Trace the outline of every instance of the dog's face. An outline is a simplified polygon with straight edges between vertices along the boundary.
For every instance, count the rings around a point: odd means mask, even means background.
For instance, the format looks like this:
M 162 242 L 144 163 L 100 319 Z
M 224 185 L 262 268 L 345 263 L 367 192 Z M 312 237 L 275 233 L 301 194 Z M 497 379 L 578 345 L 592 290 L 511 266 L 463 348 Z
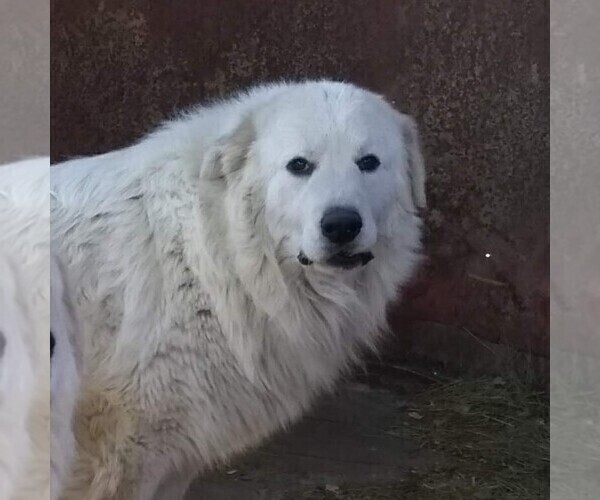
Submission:
M 424 204 L 424 172 L 415 129 L 411 119 L 395 111 L 379 97 L 365 91 L 341 84 L 324 87 L 315 86 L 285 93 L 272 101 L 255 117 L 255 137 L 252 149 L 253 161 L 260 171 L 266 195 L 265 214 L 268 230 L 283 257 L 297 259 L 300 264 L 352 269 L 365 265 L 377 256 L 377 247 L 395 236 L 389 232 L 395 227 L 388 219 L 398 215 L 398 210 L 413 211 Z

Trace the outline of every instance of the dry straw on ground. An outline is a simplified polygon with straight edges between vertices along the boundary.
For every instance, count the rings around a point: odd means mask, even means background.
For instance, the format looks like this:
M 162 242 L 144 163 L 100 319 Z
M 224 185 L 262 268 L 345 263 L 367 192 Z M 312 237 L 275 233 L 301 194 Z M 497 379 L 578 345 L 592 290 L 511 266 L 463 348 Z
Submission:
M 439 451 L 445 458 L 444 463 L 432 472 L 411 474 L 406 480 L 393 485 L 362 487 L 343 485 L 306 492 L 302 498 L 315 500 L 328 499 L 361 500 L 405 499 L 418 500 L 491 499 L 549 499 L 549 394 L 529 381 L 514 377 L 486 377 L 484 378 L 461 379 L 434 385 L 413 399 L 399 417 L 397 426 L 387 429 L 387 433 L 414 434 L 423 447 Z

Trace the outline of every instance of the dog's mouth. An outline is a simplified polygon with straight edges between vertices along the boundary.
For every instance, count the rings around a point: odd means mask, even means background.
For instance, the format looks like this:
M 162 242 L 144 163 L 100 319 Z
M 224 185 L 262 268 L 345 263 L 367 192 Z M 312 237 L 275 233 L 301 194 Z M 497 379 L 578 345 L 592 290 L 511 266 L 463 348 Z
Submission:
M 340 251 L 332 256 L 326 261 L 327 265 L 338 268 L 347 269 L 352 269 L 359 266 L 364 266 L 374 259 L 374 255 L 370 252 L 350 253 L 346 251 Z M 301 265 L 308 266 L 313 264 L 313 261 L 311 260 L 301 251 L 297 258 Z

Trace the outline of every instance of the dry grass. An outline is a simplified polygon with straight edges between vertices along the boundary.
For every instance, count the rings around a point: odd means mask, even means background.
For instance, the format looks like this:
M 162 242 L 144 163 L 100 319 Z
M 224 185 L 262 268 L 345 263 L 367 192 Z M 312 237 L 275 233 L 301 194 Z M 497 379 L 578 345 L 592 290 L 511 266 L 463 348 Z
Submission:
M 462 379 L 433 386 L 413 400 L 410 405 L 399 417 L 398 424 L 386 432 L 404 435 L 408 432 L 414 435 L 423 447 L 441 452 L 446 458 L 446 465 L 425 474 L 413 473 L 405 480 L 393 485 L 366 487 L 341 486 L 307 492 L 302 498 L 315 500 L 328 499 L 361 500 L 405 499 L 418 500 L 491 499 L 549 499 L 549 399 L 546 391 L 541 391 L 523 379 L 491 378 Z

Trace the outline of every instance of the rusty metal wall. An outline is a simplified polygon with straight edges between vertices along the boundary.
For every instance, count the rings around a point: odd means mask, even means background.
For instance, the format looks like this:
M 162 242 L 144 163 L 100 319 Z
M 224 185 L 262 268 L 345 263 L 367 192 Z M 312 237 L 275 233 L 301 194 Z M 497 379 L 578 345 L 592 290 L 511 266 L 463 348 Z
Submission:
M 428 192 L 430 203 L 426 238 L 428 263 L 401 303 L 392 309 L 392 323 L 399 337 L 410 343 L 410 321 L 426 321 L 468 330 L 476 336 L 536 353 L 548 353 L 549 179 L 549 24 L 547 0 L 499 0 L 484 2 L 465 0 L 212 0 L 180 2 L 150 2 L 143 0 L 52 0 L 51 144 L 53 159 L 103 152 L 126 144 L 178 109 L 265 80 L 324 76 L 347 79 L 383 93 L 403 111 L 414 114 L 421 126 L 429 174 Z

